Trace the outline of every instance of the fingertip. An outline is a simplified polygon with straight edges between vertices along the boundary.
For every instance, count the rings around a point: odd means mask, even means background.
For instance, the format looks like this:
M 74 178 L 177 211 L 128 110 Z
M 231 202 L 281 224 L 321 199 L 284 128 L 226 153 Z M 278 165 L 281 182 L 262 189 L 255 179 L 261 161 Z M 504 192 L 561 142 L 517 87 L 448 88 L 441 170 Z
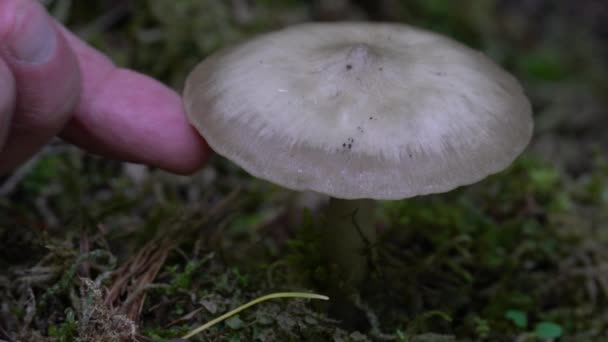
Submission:
M 212 151 L 206 141 L 192 129 L 193 132 L 192 137 L 185 147 L 185 153 L 182 154 L 181 157 L 169 160 L 167 159 L 160 163 L 159 167 L 169 172 L 181 175 L 190 175 L 195 173 L 201 169 L 209 160 L 212 155 Z
M 48 14 L 45 9 L 38 1 L 26 0 L 9 0 L 0 2 L 0 39 L 1 45 L 0 54 L 4 59 L 14 75 L 18 97 L 18 101 L 16 110 L 19 115 L 20 126 L 46 127 L 56 133 L 66 121 L 80 94 L 80 71 L 78 62 L 75 54 L 70 47 L 66 39 L 60 31 L 59 26 Z
M 6 55 L 10 56 L 13 62 L 22 63 L 32 65 L 38 65 L 46 63 L 52 56 L 57 48 L 57 31 L 55 33 L 53 21 L 47 13 L 43 6 L 36 1 L 26 0 L 5 0 L 0 5 L 0 36 Z

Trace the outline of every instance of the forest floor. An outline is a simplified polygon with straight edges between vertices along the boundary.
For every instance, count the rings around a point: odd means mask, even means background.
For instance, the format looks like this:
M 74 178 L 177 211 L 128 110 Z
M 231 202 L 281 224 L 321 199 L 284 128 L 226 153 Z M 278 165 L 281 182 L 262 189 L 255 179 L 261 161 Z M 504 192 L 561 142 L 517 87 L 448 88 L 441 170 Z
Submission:
M 377 204 L 374 220 L 380 239 L 363 250 L 371 270 L 357 287 L 340 286 L 342 302 L 279 298 L 251 307 L 193 337 L 193 341 L 394 341 L 407 342 L 492 341 L 608 341 L 608 134 L 608 4 L 604 1 L 497 0 L 327 1 L 263 1 L 167 0 L 93 1 L 46 0 L 49 10 L 61 21 L 120 64 L 156 77 L 178 90 L 192 67 L 206 55 L 230 43 L 293 23 L 314 20 L 391 20 L 424 27 L 450 36 L 486 53 L 519 78 L 534 105 L 536 128 L 531 146 L 508 170 L 469 187 L 442 194 Z M 218 156 L 194 176 L 176 176 L 151 168 L 101 159 L 57 141 L 20 169 L 0 180 L 0 341 L 161 341 L 174 339 L 240 305 L 269 293 L 290 291 L 322 293 L 335 290 L 335 267 L 323 255 L 322 219 L 316 211 L 295 212 L 284 205 L 298 195 L 256 179 Z

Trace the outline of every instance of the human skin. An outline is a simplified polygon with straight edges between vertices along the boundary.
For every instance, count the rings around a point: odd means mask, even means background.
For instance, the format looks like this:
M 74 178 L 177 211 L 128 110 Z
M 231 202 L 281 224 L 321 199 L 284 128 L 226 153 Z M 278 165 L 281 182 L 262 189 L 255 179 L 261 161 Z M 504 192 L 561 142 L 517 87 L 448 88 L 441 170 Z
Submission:
M 116 67 L 109 58 L 88 45 L 50 17 L 42 6 L 35 0 L 0 0 L 0 175 L 9 172 L 23 163 L 53 138 L 57 136 L 90 152 L 109 158 L 151 165 L 179 174 L 192 173 L 202 166 L 210 154 L 209 147 L 187 122 L 179 95 L 156 80 L 130 70 Z

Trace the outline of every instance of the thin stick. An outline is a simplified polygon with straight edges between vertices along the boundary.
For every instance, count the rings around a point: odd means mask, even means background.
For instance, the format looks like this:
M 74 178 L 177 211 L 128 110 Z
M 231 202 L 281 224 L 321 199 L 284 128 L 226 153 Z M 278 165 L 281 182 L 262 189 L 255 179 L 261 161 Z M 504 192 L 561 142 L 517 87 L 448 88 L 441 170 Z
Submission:
M 306 293 L 296 292 L 283 292 L 279 293 L 274 293 L 257 298 L 235 309 L 208 322 L 194 330 L 190 332 L 182 337 L 183 339 L 187 339 L 197 334 L 222 321 L 252 306 L 267 300 L 278 298 L 299 298 L 312 299 L 329 300 L 329 297 L 323 295 Z

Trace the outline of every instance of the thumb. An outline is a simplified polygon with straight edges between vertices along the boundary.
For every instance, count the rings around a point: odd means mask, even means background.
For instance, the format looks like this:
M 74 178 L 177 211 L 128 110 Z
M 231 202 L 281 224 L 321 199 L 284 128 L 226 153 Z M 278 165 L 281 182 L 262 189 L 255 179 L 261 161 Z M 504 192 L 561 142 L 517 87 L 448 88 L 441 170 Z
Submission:
M 8 130 L 8 136 L 0 153 L 0 174 L 13 168 L 25 161 L 64 127 L 79 97 L 80 87 L 80 73 L 77 59 L 62 34 L 59 33 L 58 26 L 42 6 L 35 0 L 0 0 L 0 57 L 10 69 L 15 82 L 16 100 L 14 112 Z

